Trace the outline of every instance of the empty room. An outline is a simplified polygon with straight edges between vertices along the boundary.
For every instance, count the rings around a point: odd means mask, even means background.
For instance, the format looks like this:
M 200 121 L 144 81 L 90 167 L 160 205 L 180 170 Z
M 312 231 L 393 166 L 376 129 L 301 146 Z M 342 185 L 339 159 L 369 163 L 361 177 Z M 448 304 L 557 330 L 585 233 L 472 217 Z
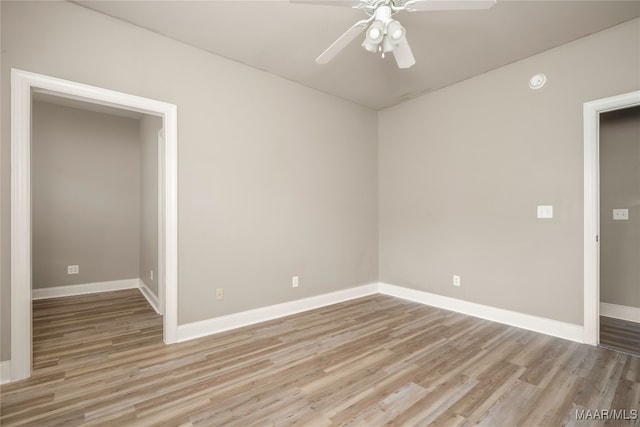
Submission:
M 519 0 L 0 1 L 0 426 L 347 426 L 545 426 L 640 425 L 640 0 L 540 1 Z

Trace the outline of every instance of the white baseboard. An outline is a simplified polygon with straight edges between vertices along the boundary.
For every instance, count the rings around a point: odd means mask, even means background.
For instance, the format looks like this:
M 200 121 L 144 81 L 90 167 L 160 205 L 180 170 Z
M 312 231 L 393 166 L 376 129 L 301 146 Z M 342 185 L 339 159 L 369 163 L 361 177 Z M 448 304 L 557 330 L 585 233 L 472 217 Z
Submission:
M 625 306 L 616 304 L 601 302 L 600 305 L 600 315 L 613 318 L 634 322 L 640 322 L 640 308 L 636 307 Z
M 584 329 L 582 325 L 578 325 L 493 307 L 421 291 L 383 283 L 376 283 L 357 287 L 322 295 L 265 307 L 182 325 L 178 325 L 178 342 L 181 342 L 277 318 L 377 293 L 393 296 L 436 307 L 544 334 L 580 343 L 584 343 Z
M 571 324 L 550 319 L 493 307 L 421 291 L 388 284 L 380 283 L 379 288 L 380 293 L 409 300 L 436 307 L 500 323 L 525 329 L 581 343 L 584 343 L 584 334 L 582 325 Z
M 159 307 L 158 298 L 156 294 L 146 285 L 142 279 L 139 279 L 139 289 L 142 294 L 147 300 L 152 307 L 156 312 L 157 314 L 161 314 Z
M 0 384 L 3 384 L 11 382 L 11 361 L 9 360 L 7 361 L 1 361 L 0 364 Z
M 584 330 L 583 326 L 479 304 L 408 288 L 382 283 L 373 283 L 365 285 L 302 299 L 254 309 L 246 311 L 181 325 L 177 329 L 177 341 L 181 342 L 306 311 L 373 294 L 380 293 L 504 324 L 577 342 L 584 343 Z M 157 313 L 158 311 L 158 297 L 139 279 L 124 280 L 33 290 L 33 299 L 49 298 L 125 289 L 139 289 Z
M 32 291 L 32 299 L 35 300 L 41 299 L 62 297 L 111 291 L 129 289 L 135 289 L 139 288 L 139 278 L 129 279 L 83 284 L 34 289 Z
M 343 290 L 297 300 L 250 310 L 182 325 L 178 325 L 178 342 L 181 342 L 229 330 L 262 322 L 302 312 L 377 293 L 379 284 L 373 283 Z

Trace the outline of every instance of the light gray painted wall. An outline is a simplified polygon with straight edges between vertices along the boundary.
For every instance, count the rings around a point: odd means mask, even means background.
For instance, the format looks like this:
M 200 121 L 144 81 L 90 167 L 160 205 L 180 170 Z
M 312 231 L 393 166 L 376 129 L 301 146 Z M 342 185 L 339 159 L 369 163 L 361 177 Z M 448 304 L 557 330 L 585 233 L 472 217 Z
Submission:
M 381 281 L 487 305 L 576 324 L 583 324 L 583 102 L 637 90 L 640 86 L 640 20 L 630 22 L 462 82 L 379 113 L 379 276 Z M 534 91 L 528 88 L 529 77 L 541 71 L 547 75 L 549 83 L 542 89 Z M 536 205 L 554 205 L 554 216 L 551 220 L 536 220 Z M 461 275 L 462 287 L 452 287 L 453 274 Z
M 640 106 L 603 114 L 600 123 L 600 233 L 601 238 L 600 249 L 600 279 L 601 301 L 631 307 L 640 307 Z M 629 221 L 613 220 L 613 209 L 629 208 Z
M 97 113 L 41 102 L 34 102 L 32 110 L 32 269 L 34 289 L 135 278 L 139 275 L 140 197 L 140 146 L 137 120 Z M 79 265 L 80 273 L 76 275 L 67 275 L 67 265 Z
M 153 293 L 158 297 L 158 132 L 162 127 L 162 118 L 145 114 L 139 122 L 141 147 L 140 180 L 140 192 L 141 196 L 140 213 L 140 261 L 139 270 L 140 278 Z M 153 279 L 150 272 L 153 271 Z
M 13 67 L 169 102 L 178 105 L 178 260 L 178 315 L 180 324 L 311 296 L 376 281 L 377 275 L 377 116 L 376 112 L 172 40 L 67 2 L 2 2 L 1 36 L 2 40 L 1 93 L 10 93 L 10 71 Z M 2 122 L 2 236 L 10 234 L 9 210 L 10 99 L 3 95 L 0 118 Z M 9 240 L 2 238 L 2 298 L 10 294 Z M 9 358 L 10 312 L 2 310 L 2 361 Z M 225 288 L 225 301 L 215 302 L 215 288 Z M 300 275 L 300 288 L 291 288 L 291 276 Z
M 9 92 L 9 68 L 15 67 L 176 103 L 179 113 L 179 321 L 184 323 L 334 290 L 377 279 L 377 220 L 380 213 L 380 278 L 385 281 L 575 323 L 582 322 L 582 102 L 638 89 L 638 20 L 461 83 L 379 113 L 379 133 L 374 112 L 67 3 L 2 2 L 2 93 Z M 2 96 L 2 236 L 9 232 L 9 97 Z M 533 93 L 525 86 L 529 76 L 544 70 L 551 79 L 546 89 Z M 9 296 L 8 239 L 2 239 L 2 297 Z M 557 217 L 548 222 L 535 221 L 535 204 L 554 203 Z M 9 358 L 9 311 L 2 311 L 2 360 Z M 452 270 L 462 274 L 463 287 L 450 288 Z M 214 302 L 215 287 L 225 287 L 225 303 Z M 300 274 L 302 287 L 292 291 L 290 281 L 292 274 Z

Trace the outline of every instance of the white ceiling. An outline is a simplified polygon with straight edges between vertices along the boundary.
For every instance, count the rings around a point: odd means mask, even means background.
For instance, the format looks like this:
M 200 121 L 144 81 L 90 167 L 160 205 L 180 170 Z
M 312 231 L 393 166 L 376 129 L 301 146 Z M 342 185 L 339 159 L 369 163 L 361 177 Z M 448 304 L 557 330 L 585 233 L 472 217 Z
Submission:
M 360 48 L 361 36 L 325 66 L 316 64 L 314 59 L 355 22 L 366 17 L 365 12 L 344 7 L 290 3 L 282 0 L 244 1 L 80 1 L 76 3 L 222 56 L 378 110 L 426 92 L 440 88 L 527 57 L 640 16 L 640 0 L 624 1 L 559 1 L 499 0 L 493 8 L 485 11 L 429 12 L 401 12 L 394 16 L 404 25 L 417 62 L 411 69 L 399 70 L 392 55 L 383 59 Z

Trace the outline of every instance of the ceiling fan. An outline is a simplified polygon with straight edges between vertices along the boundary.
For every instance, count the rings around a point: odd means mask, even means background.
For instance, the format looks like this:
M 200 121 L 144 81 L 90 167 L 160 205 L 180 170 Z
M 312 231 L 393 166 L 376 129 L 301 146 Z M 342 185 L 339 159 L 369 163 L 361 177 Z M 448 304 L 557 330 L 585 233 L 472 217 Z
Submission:
M 487 9 L 492 7 L 497 0 L 359 0 L 355 1 L 345 0 L 336 0 L 332 1 L 322 0 L 293 0 L 298 3 L 347 6 L 363 10 L 369 17 L 357 22 L 324 51 L 315 61 L 320 64 L 326 64 L 357 37 L 360 33 L 366 29 L 365 38 L 361 46 L 371 52 L 381 52 L 383 59 L 386 52 L 392 52 L 399 68 L 408 68 L 415 64 L 415 59 L 406 37 L 406 30 L 399 22 L 392 18 L 395 13 L 405 10 L 409 12 L 424 11 L 469 10 Z

